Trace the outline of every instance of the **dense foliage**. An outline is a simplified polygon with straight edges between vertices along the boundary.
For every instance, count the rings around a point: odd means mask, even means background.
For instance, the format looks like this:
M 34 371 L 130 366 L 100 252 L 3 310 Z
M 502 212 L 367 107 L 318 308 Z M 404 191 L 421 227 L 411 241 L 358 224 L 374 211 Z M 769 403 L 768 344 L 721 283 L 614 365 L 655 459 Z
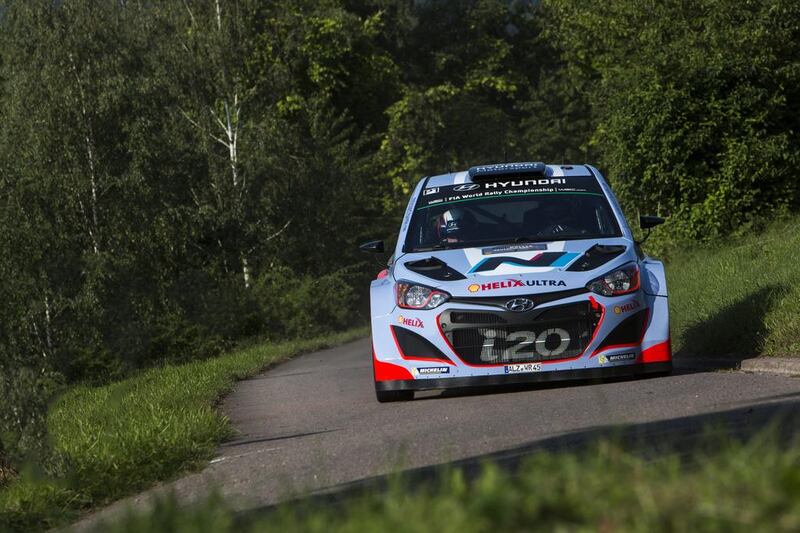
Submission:
M 627 208 L 672 215 L 672 234 L 701 240 L 730 233 L 800 205 L 794 169 L 799 161 L 800 9 L 793 0 L 605 1 L 411 0 L 228 0 L 149 2 L 142 0 L 5 0 L 0 11 L 0 255 L 0 453 L 18 461 L 42 451 L 45 407 L 54 392 L 71 383 L 102 383 L 154 364 L 208 357 L 246 337 L 304 336 L 338 329 L 364 320 L 364 290 L 377 265 L 357 252 L 358 241 L 390 236 L 409 187 L 422 175 L 496 160 L 594 161 L 608 172 Z
M 613 180 L 624 205 L 671 215 L 671 229 L 675 235 L 700 240 L 724 235 L 769 217 L 776 211 L 797 210 L 799 199 L 797 173 L 800 155 L 800 4 L 789 0 L 731 0 L 667 1 L 591 0 L 584 2 L 556 0 L 546 3 L 552 10 L 553 27 L 548 31 L 563 54 L 564 61 L 582 82 L 593 87 L 587 94 L 593 114 L 592 145 Z

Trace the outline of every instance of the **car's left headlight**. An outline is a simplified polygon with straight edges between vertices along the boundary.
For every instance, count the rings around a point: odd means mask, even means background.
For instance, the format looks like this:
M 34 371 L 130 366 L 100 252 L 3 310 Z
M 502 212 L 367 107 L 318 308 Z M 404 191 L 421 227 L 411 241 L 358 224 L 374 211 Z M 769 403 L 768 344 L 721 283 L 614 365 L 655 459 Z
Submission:
M 627 294 L 638 290 L 640 286 L 640 274 L 638 266 L 633 262 L 593 280 L 587 284 L 587 288 L 593 292 L 605 296 L 617 296 Z
M 398 282 L 396 286 L 396 296 L 397 304 L 400 308 L 426 310 L 435 308 L 446 302 L 451 297 L 448 293 L 434 289 L 421 285 L 404 282 Z

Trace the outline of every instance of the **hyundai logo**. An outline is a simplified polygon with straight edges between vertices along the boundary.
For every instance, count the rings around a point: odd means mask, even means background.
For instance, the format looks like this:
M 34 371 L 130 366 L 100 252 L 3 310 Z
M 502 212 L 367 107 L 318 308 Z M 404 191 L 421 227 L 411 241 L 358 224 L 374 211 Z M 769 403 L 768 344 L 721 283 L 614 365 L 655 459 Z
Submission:
M 525 312 L 533 309 L 535 305 L 533 301 L 529 299 L 525 298 L 517 298 L 508 301 L 505 305 L 505 308 L 513 312 Z
M 472 183 L 468 184 L 466 184 L 455 186 L 453 189 L 454 191 L 459 192 L 471 191 L 476 189 L 480 187 L 480 184 Z

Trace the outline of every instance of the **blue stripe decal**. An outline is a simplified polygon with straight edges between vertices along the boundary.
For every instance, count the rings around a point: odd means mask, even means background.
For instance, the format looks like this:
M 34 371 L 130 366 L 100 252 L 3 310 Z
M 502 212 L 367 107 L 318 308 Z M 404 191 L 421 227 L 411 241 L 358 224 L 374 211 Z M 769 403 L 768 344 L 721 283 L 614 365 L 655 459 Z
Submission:
M 488 259 L 489 258 L 485 258 L 478 263 L 469 270 L 468 273 L 473 273 L 479 269 Z
M 467 272 L 471 274 L 477 272 L 492 271 L 504 264 L 508 264 L 521 267 L 535 268 L 560 267 L 567 265 L 580 255 L 579 253 L 567 252 L 546 252 L 535 255 L 530 259 L 498 256 L 486 258 L 480 261 Z

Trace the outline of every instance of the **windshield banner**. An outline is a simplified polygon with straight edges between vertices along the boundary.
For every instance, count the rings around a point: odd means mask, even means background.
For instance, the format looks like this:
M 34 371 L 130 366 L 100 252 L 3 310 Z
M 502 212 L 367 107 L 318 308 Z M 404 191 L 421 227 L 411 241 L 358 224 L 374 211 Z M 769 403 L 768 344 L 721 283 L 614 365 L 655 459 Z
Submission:
M 486 198 L 498 197 L 555 194 L 580 194 L 604 196 L 597 179 L 591 176 L 575 177 L 530 178 L 492 182 L 468 183 L 449 186 L 437 187 L 423 189 L 416 206 L 417 210 L 424 209 L 433 206 Z

